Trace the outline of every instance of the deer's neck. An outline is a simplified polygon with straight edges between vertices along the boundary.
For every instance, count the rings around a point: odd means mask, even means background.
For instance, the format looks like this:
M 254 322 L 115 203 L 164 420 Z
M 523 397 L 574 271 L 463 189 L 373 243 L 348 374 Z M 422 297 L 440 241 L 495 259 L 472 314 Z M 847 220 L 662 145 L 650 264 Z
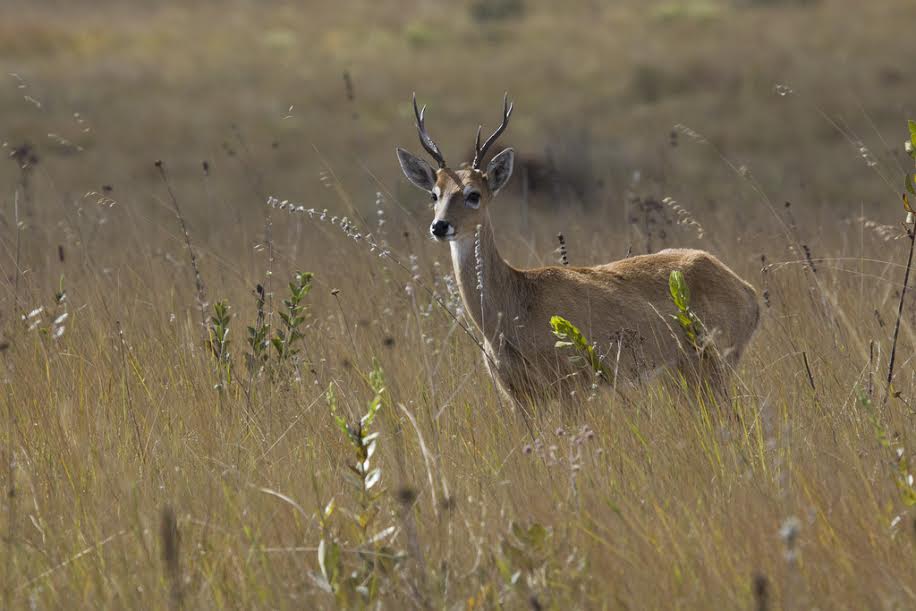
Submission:
M 473 231 L 450 243 L 453 266 L 465 308 L 486 339 L 493 344 L 498 340 L 500 332 L 518 315 L 521 285 L 521 274 L 504 261 L 497 249 L 490 221 L 487 217 L 477 232 Z

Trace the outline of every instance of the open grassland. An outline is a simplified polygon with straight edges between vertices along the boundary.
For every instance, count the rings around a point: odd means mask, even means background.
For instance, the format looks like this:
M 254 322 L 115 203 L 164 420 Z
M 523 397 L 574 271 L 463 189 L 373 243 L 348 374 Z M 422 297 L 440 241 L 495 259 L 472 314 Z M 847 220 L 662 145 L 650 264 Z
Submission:
M 738 2 L 517 2 L 337 2 L 303 8 L 284 2 L 166 3 L 39 3 L 11 0 L 0 6 L 0 397 L 3 424 L 0 576 L 7 608 L 328 608 L 802 608 L 903 609 L 916 607 L 916 373 L 916 302 L 909 292 L 903 302 L 893 386 L 886 381 L 908 250 L 899 195 L 911 162 L 903 152 L 907 118 L 916 118 L 915 5 L 904 1 Z M 477 123 L 496 124 L 502 92 L 509 89 L 518 106 L 503 143 L 516 146 L 521 160 L 512 184 L 493 207 L 502 254 L 519 267 L 555 263 L 556 233 L 564 233 L 572 265 L 594 264 L 672 246 L 708 248 L 759 289 L 762 325 L 732 381 L 732 406 L 659 384 L 538 405 L 526 419 L 498 397 L 476 346 L 450 313 L 459 310 L 446 249 L 427 240 L 428 204 L 399 177 L 394 146 L 417 147 L 409 102 L 413 90 L 430 105 L 427 123 L 450 161 L 467 155 Z M 265 205 L 271 195 L 320 212 L 291 214 Z M 297 271 L 313 272 L 309 291 L 290 289 Z M 247 339 L 281 339 L 260 353 Z M 611 338 L 591 337 L 606 352 Z

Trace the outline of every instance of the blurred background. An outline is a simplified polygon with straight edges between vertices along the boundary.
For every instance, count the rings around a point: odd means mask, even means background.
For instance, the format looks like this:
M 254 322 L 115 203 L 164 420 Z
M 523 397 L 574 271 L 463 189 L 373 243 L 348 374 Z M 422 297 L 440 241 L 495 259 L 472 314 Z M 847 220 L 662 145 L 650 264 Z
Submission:
M 589 1 L 503 0 L 301 3 L 266 0 L 209 2 L 42 2 L 7 0 L 0 8 L 0 141 L 12 161 L 0 165 L 0 179 L 9 186 L 20 180 L 19 158 L 33 158 L 34 199 L 69 215 L 100 197 L 134 210 L 132 230 L 107 236 L 100 250 L 129 251 L 130 241 L 174 226 L 154 160 L 163 160 L 194 234 L 218 255 L 240 263 L 231 253 L 241 242 L 253 246 L 263 230 L 263 204 L 268 194 L 339 213 L 370 213 L 380 192 L 390 205 L 389 228 L 424 234 L 430 218 L 425 196 L 401 179 L 393 149 L 397 144 L 419 152 L 410 104 L 412 91 L 428 106 L 428 127 L 452 165 L 468 160 L 478 123 L 492 130 L 499 121 L 502 95 L 508 90 L 517 108 L 501 144 L 515 146 L 520 158 L 508 194 L 499 200 L 497 226 L 517 264 L 551 263 L 555 232 L 573 234 L 570 256 L 575 264 L 696 241 L 696 231 L 666 226 L 677 219 L 652 207 L 671 196 L 706 225 L 705 248 L 723 250 L 781 232 L 761 194 L 776 208 L 791 200 L 796 221 L 809 227 L 806 239 L 816 246 L 836 225 L 863 216 L 897 223 L 906 119 L 915 116 L 916 82 L 910 69 L 916 53 L 916 3 L 899 0 L 729 0 Z M 51 254 L 66 228 L 58 223 L 39 232 Z M 761 254 L 748 252 L 742 268 Z

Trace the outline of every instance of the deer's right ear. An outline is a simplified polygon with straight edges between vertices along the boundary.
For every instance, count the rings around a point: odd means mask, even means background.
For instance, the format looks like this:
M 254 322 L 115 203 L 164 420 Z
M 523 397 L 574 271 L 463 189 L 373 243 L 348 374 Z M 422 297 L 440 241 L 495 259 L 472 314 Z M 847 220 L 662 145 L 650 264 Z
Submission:
M 436 183 L 436 178 L 435 173 L 431 166 L 424 160 L 399 147 L 398 146 L 397 151 L 398 159 L 402 170 L 407 179 L 416 186 L 431 193 Z

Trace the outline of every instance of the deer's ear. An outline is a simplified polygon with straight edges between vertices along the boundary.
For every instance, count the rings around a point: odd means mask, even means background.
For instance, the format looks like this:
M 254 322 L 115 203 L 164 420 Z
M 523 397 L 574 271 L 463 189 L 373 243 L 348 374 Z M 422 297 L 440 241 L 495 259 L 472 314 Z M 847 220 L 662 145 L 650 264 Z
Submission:
M 397 152 L 398 159 L 402 170 L 407 179 L 416 186 L 428 192 L 432 191 L 436 182 L 435 172 L 427 162 L 402 148 L 398 147 Z
M 486 174 L 489 188 L 492 193 L 496 193 L 505 186 L 512 174 L 514 162 L 514 150 L 511 148 L 507 148 L 492 158 L 487 167 Z

